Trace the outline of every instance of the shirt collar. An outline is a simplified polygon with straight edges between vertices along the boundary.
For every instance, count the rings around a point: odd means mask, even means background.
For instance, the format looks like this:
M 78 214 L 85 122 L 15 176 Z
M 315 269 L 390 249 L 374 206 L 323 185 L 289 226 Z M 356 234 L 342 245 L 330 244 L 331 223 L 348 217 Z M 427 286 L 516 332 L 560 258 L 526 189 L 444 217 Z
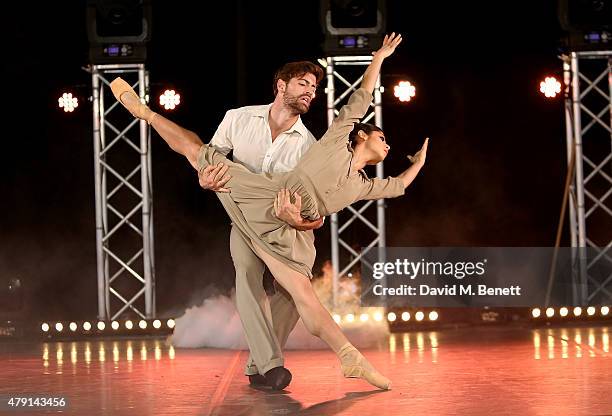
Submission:
M 295 124 L 286 130 L 287 133 L 297 132 L 304 138 L 308 138 L 308 131 L 302 121 L 301 117 L 299 116 Z M 272 104 L 262 106 L 254 110 L 252 113 L 253 116 L 258 117 L 264 118 L 265 122 L 268 123 L 269 116 L 269 112 Z

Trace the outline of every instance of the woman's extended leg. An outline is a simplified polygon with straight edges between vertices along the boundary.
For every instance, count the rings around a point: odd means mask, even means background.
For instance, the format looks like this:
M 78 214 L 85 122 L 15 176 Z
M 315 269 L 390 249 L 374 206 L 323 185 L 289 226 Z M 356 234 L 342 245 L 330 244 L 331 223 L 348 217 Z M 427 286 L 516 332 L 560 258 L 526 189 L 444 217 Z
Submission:
M 329 345 L 332 350 L 339 356 L 344 377 L 356 377 L 364 379 L 373 385 L 382 389 L 390 389 L 390 381 L 373 368 L 365 358 L 347 339 L 338 326 L 316 296 L 308 277 L 290 268 L 254 244 L 256 254 L 264 261 L 275 278 L 282 287 L 289 292 L 306 327 L 310 333 L 320 338 Z
M 199 137 L 193 132 L 183 128 L 159 114 L 152 111 L 144 104 L 140 100 L 135 92 L 127 82 L 120 78 L 116 78 L 111 84 L 111 90 L 117 99 L 131 114 L 140 119 L 146 120 L 157 132 L 169 146 L 173 150 L 186 157 L 191 165 L 197 170 L 197 155 L 203 143 Z

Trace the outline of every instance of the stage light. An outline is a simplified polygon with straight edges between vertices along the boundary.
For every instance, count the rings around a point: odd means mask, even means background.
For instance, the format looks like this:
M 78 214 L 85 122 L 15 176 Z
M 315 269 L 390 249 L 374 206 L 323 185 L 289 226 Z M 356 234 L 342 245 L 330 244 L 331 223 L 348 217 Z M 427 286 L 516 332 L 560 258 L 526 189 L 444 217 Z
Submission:
M 591 306 L 587 308 L 587 313 L 589 316 L 593 316 L 595 314 L 596 310 L 596 308 L 592 306 Z
M 125 328 L 129 330 L 133 329 L 133 322 L 131 320 L 127 320 L 124 325 L 125 325 Z
M 63 108 L 64 112 L 73 112 L 76 107 L 78 107 L 78 100 L 75 96 L 74 98 L 71 93 L 63 93 L 63 94 L 58 100 L 58 104 L 60 108 Z
M 139 327 L 142 329 L 146 329 L 147 327 L 147 322 L 144 320 L 140 320 L 139 323 Z
M 533 309 L 532 310 L 532 314 L 533 318 L 537 318 L 540 317 L 541 313 L 541 310 L 539 308 L 535 308 Z
M 546 316 L 550 318 L 551 317 L 553 317 L 555 312 L 554 313 L 554 309 L 549 307 L 549 308 L 546 309 Z
M 378 312 L 377 312 L 375 313 L 374 314 L 374 320 L 378 322 L 382 321 L 383 320 L 383 316 L 382 313 Z
M 353 322 L 354 320 L 354 315 L 352 314 L 348 314 L 347 316 L 346 314 L 345 320 L 348 322 Z
M 366 322 L 369 318 L 369 315 L 364 313 L 360 315 L 360 319 L 362 322 Z
M 160 320 L 156 320 L 153 322 L 153 326 L 156 330 L 157 329 L 161 328 L 161 322 Z
M 173 319 L 168 319 L 167 322 L 167 327 L 171 329 L 175 327 L 175 320 Z
M 435 321 L 437 320 L 439 315 L 438 315 L 437 311 L 431 311 L 428 316 L 430 321 Z
M 56 322 L 55 328 L 57 332 L 61 332 L 63 329 L 63 324 L 58 322 L 57 324 Z
M 83 323 L 83 328 L 86 332 L 87 331 L 91 330 L 92 326 L 91 323 L 90 323 L 86 321 L 86 322 Z
M 390 312 L 387 317 L 388 321 L 393 322 L 397 319 L 395 318 L 397 318 L 395 313 L 394 312 Z
M 581 315 L 582 313 L 582 309 L 579 307 L 575 307 L 573 311 L 574 315 L 577 317 Z
M 603 306 L 602 308 L 601 306 L 601 311 L 600 311 L 602 316 L 607 316 L 609 313 L 609 307 L 607 306 Z
M 561 92 L 561 86 L 560 82 L 555 79 L 557 78 L 551 77 L 546 77 L 544 81 L 540 82 L 540 92 L 544 94 L 547 98 L 553 98 Z
M 163 94 L 159 98 L 159 102 L 162 107 L 166 110 L 172 110 L 176 108 L 180 103 L 180 95 L 174 90 L 165 90 Z
M 415 315 L 415 319 L 418 321 L 422 321 L 424 318 L 424 313 L 421 311 L 417 311 Z
M 402 102 L 409 102 L 413 96 L 415 98 L 416 91 L 414 86 L 408 81 L 400 81 L 399 84 L 394 87 L 394 96 L 398 98 Z
M 104 322 L 103 321 L 99 321 L 97 324 L 97 326 L 98 330 L 102 331 L 104 330 L 106 326 Z
M 565 317 L 567 316 L 569 312 L 568 309 L 569 308 L 563 307 L 561 308 L 560 308 L 559 312 L 560 316 Z
M 69 325 L 70 330 L 73 332 L 74 332 L 78 329 L 78 325 L 74 322 L 71 322 Z
M 341 323 L 341 319 L 340 315 L 336 314 L 334 314 L 333 317 L 334 321 L 339 324 Z
M 402 320 L 404 321 L 408 321 L 410 318 L 410 313 L 408 312 L 403 312 L 401 316 Z
M 111 328 L 114 330 L 118 330 L 120 325 L 119 324 L 117 321 L 113 321 L 111 324 Z
M 41 330 L 44 332 L 48 332 L 50 328 L 48 324 L 47 323 L 43 323 L 41 326 Z

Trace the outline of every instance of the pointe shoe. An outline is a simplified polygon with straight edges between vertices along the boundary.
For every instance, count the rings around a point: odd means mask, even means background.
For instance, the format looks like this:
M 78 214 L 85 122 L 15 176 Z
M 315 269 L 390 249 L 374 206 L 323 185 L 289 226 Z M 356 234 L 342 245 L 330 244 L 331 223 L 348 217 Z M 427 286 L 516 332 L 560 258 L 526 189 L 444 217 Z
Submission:
M 150 124 L 157 113 L 150 110 L 146 105 L 141 102 L 139 97 L 128 83 L 118 76 L 111 82 L 110 86 L 114 96 L 134 117 L 145 120 Z
M 352 344 L 348 343 L 342 347 L 338 353 L 338 355 L 341 361 L 341 367 L 344 377 L 351 378 L 361 378 L 373 385 L 384 390 L 391 390 L 391 381 L 377 371 L 357 349 Z

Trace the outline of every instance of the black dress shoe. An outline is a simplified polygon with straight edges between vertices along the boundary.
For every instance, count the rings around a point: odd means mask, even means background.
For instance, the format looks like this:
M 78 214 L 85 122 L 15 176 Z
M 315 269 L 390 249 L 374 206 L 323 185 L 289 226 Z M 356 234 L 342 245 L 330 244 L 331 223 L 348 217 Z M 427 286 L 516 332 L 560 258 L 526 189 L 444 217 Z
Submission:
M 266 372 L 264 376 L 267 384 L 269 386 L 274 390 L 281 390 L 288 386 L 292 379 L 292 374 L 285 368 L 281 366 L 273 368 L 267 372 Z
M 256 375 L 248 375 L 249 380 L 249 384 L 255 386 L 267 386 L 267 382 L 265 377 L 264 376 L 259 374 L 254 374 Z

